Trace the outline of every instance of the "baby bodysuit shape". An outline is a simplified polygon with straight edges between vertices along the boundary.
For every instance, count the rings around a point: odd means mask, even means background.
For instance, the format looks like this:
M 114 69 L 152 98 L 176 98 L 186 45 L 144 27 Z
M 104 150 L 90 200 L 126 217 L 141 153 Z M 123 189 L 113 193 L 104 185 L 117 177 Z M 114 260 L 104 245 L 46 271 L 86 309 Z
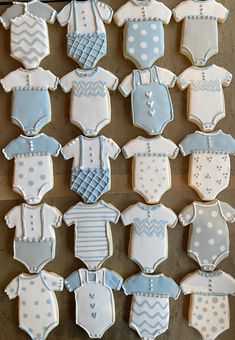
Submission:
M 128 295 L 133 295 L 132 299 L 130 317 L 129 322 L 129 326 L 137 332 L 141 339 L 153 340 L 168 329 L 169 325 L 170 312 L 169 303 L 169 298 L 171 297 L 177 299 L 180 293 L 179 287 L 173 279 L 167 277 L 162 274 L 154 275 L 149 275 L 142 273 L 133 276 L 126 280 L 122 286 L 125 294 Z
M 104 268 L 100 269 L 97 271 L 92 272 L 83 268 L 73 272 L 70 276 L 65 279 L 65 285 L 69 292 L 74 292 L 76 304 L 76 323 L 86 331 L 90 338 L 101 338 L 106 331 L 115 323 L 115 304 L 112 289 L 120 290 L 122 285 L 123 280 L 121 276 L 115 272 Z
M 13 2 L 13 5 L 10 7 L 1 15 L 0 20 L 5 29 L 10 28 L 11 41 L 10 42 L 11 56 L 22 63 L 26 69 L 31 69 L 38 67 L 43 59 L 50 54 L 47 23 L 53 24 L 56 16 L 56 12 L 52 7 L 45 3 L 43 3 L 38 0 L 32 0 L 28 2 Z
M 14 258 L 24 264 L 30 273 L 40 272 L 46 264 L 55 258 L 56 245 L 56 241 L 54 227 L 57 228 L 61 226 L 62 215 L 57 208 L 44 204 L 36 206 L 32 206 L 25 204 L 15 207 L 9 211 L 5 217 L 6 224 L 10 228 L 15 228 L 15 235 L 13 245 Z
M 113 246 L 110 222 L 117 223 L 120 215 L 120 212 L 112 205 L 101 200 L 99 202 L 91 204 L 87 204 L 80 202 L 68 210 L 64 215 L 65 222 L 68 226 L 75 225 L 75 243 L 74 241 L 75 257 L 76 257 L 83 261 L 89 270 L 96 270 L 100 268 L 104 261 L 113 255 Z
M 150 139 L 140 136 L 128 142 L 123 148 L 123 153 L 125 158 L 129 158 L 133 157 L 133 169 L 132 186 L 134 191 L 139 193 L 148 203 L 153 204 L 159 202 L 163 194 L 171 188 L 171 172 L 169 158 L 172 159 L 176 158 L 178 153 L 178 147 L 170 140 L 160 136 Z
M 32 70 L 27 70 L 20 68 L 10 73 L 0 80 L 5 92 L 9 92 L 12 91 L 12 103 L 11 116 L 12 122 L 20 127 L 28 137 L 29 136 L 37 134 L 45 125 L 51 121 L 51 104 L 48 90 L 56 90 L 59 79 L 49 71 L 40 67 Z
M 190 155 L 190 162 L 188 182 L 189 186 L 193 188 L 197 192 L 201 199 L 207 201 L 215 199 L 217 195 L 227 187 L 229 183 L 231 166 L 230 165 L 230 159 L 229 155 L 235 153 L 235 140 L 231 135 L 227 134 L 220 130 L 211 133 L 205 133 L 198 131 L 188 135 L 182 140 L 179 146 L 183 156 L 187 156 Z
M 11 141 L 3 150 L 4 156 L 9 160 L 14 159 L 13 190 L 22 196 L 28 204 L 39 204 L 41 200 L 46 193 L 53 188 L 54 183 L 53 174 L 53 165 L 51 156 L 56 156 L 60 153 L 61 145 L 53 138 L 42 133 L 33 137 L 28 137 L 21 135 L 17 138 Z
M 214 340 L 222 333 L 230 328 L 230 315 L 228 294 L 235 295 L 235 279 L 231 276 L 221 270 L 219 270 L 209 273 L 198 270 L 197 272 L 192 273 L 182 280 L 180 285 L 183 293 L 185 295 L 191 294 L 190 298 L 189 321 L 189 325 L 199 332 L 203 340 Z
M 81 135 L 67 144 L 62 149 L 62 154 L 66 160 L 73 158 L 72 172 L 71 179 L 71 184 L 70 188 L 81 196 L 86 203 L 93 203 L 99 199 L 102 194 L 110 190 L 111 186 L 111 171 L 109 158 L 116 159 L 120 152 L 120 148 L 112 139 L 101 136 L 91 138 L 85 137 Z
M 55 273 L 43 271 L 37 274 L 21 274 L 12 280 L 5 289 L 5 293 L 8 295 L 9 299 L 19 298 L 19 327 L 29 335 L 33 339 L 45 340 L 49 334 L 59 323 L 59 312 L 57 300 L 54 291 L 63 291 L 63 278 Z
M 129 257 L 138 264 L 143 272 L 149 273 L 153 273 L 159 264 L 168 258 L 168 241 L 167 226 L 174 228 L 177 222 L 177 215 L 170 209 L 161 204 L 153 206 L 149 206 L 142 203 L 138 203 L 127 208 L 121 215 L 122 221 L 125 226 L 132 224 L 131 233 L 131 238 L 129 242 Z
M 171 99 L 168 87 L 174 87 L 176 80 L 176 76 L 169 70 L 155 66 L 151 67 L 152 68 L 141 70 L 135 70 L 123 80 L 119 87 L 121 94 L 126 97 L 131 94 L 132 120 L 134 125 L 144 130 L 151 135 L 157 135 L 162 133 L 165 127 L 174 117 L 174 113 Z
M 225 105 L 222 85 L 228 87 L 232 79 L 232 75 L 228 71 L 221 67 L 215 65 L 211 65 L 207 67 L 191 67 L 187 69 L 179 76 L 177 80 L 179 87 L 183 90 L 188 88 L 188 119 L 196 124 L 202 131 L 212 131 L 220 120 L 225 117 Z
M 102 57 L 106 55 L 107 51 L 107 38 L 104 23 L 108 24 L 112 21 L 113 12 L 112 8 L 104 3 L 96 0 L 76 1 L 73 0 L 61 10 L 57 16 L 57 19 L 61 26 L 67 26 L 67 52 L 68 56 L 76 61 L 82 68 L 87 69 L 93 68 Z
M 60 80 L 60 84 L 64 92 L 71 92 L 71 96 L 70 119 L 72 123 L 80 128 L 86 136 L 96 136 L 102 128 L 111 122 L 111 107 L 109 90 L 115 90 L 118 84 L 118 78 L 110 72 L 100 67 L 90 70 L 85 70 L 77 69 L 67 74 Z
M 131 0 L 122 5 L 114 15 L 114 20 L 118 27 L 124 26 L 124 57 L 130 60 L 135 64 L 137 68 L 144 68 L 151 67 L 154 63 L 157 60 L 164 55 L 164 31 L 163 24 L 168 24 L 171 18 L 171 10 L 162 3 L 154 0 L 141 1 L 135 0 Z
M 190 237 L 188 245 L 188 255 L 198 263 L 203 270 L 209 271 L 213 271 L 219 263 L 229 255 L 229 232 L 227 222 L 235 222 L 235 209 L 226 203 L 216 200 L 215 200 L 207 203 L 194 202 L 185 207 L 179 215 L 179 219 L 183 226 L 186 226 L 190 224 Z
M 214 0 L 196 1 L 198 0 L 187 0 L 180 3 L 173 11 L 174 18 L 178 22 L 183 20 L 183 30 L 180 50 L 182 54 L 189 58 L 193 65 L 202 66 L 214 55 L 218 53 L 218 22 L 222 23 L 226 20 L 229 11 L 221 4 Z

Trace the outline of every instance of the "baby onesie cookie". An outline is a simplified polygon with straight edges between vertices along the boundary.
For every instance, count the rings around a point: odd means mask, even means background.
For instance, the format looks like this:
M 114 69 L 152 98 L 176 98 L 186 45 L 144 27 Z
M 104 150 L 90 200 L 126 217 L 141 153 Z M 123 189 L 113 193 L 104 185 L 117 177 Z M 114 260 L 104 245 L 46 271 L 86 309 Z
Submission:
M 151 67 L 154 63 L 157 60 L 164 55 L 164 31 L 163 24 L 168 24 L 171 18 L 171 10 L 162 3 L 154 0 L 145 0 L 141 1 L 137 0 L 126 1 L 126 3 L 118 9 L 114 16 L 114 20 L 118 27 L 124 26 L 124 57 L 130 60 L 135 64 L 137 68 L 144 68 Z
M 96 136 L 102 128 L 111 122 L 111 107 L 109 91 L 110 90 L 114 91 L 117 87 L 118 83 L 118 78 L 110 72 L 100 67 L 90 70 L 85 70 L 77 69 L 67 74 L 60 80 L 60 84 L 64 92 L 71 92 L 71 96 L 70 117 L 71 123 L 79 127 L 86 136 Z
M 189 186 L 193 188 L 197 192 L 201 199 L 207 201 L 215 199 L 218 194 L 228 186 L 230 178 L 230 172 L 231 168 L 229 155 L 235 155 L 235 140 L 231 135 L 227 134 L 220 130 L 209 133 L 204 133 L 197 130 L 195 133 L 189 134 L 182 140 L 179 146 L 183 156 L 187 156 L 190 155 L 190 161 L 188 181 Z
M 87 69 L 93 68 L 101 58 L 105 56 L 107 52 L 107 38 L 104 23 L 108 24 L 112 21 L 113 11 L 111 7 L 102 2 L 95 0 L 78 1 L 73 0 L 63 8 L 58 14 L 57 19 L 61 26 L 67 26 L 67 52 L 68 56 L 77 62 L 82 68 Z
M 183 28 L 180 51 L 184 55 L 191 61 L 193 65 L 202 66 L 214 55 L 218 53 L 218 23 L 223 23 L 227 18 L 229 11 L 220 3 L 214 0 L 197 1 L 193 0 L 187 0 L 180 3 L 177 7 L 173 9 L 173 14 L 177 23 L 183 20 Z
M 172 102 L 168 88 L 174 87 L 176 80 L 176 76 L 169 70 L 155 66 L 154 66 L 149 69 L 139 70 L 135 70 L 123 80 L 119 87 L 121 94 L 126 97 L 131 95 L 132 118 L 134 126 L 141 128 L 151 135 L 157 135 L 162 133 L 166 125 L 174 119 L 174 114 Z
M 190 294 L 189 325 L 199 332 L 203 340 L 214 340 L 221 334 L 230 328 L 230 315 L 228 294 L 235 295 L 235 279 L 231 276 L 221 270 L 219 270 L 209 273 L 198 270 L 184 278 L 180 284 L 183 294 L 186 295 Z
M 179 215 L 179 219 L 183 226 L 186 226 L 190 224 L 190 239 L 188 245 L 188 255 L 198 263 L 203 270 L 208 271 L 213 271 L 219 263 L 229 255 L 229 232 L 227 222 L 231 223 L 235 221 L 235 209 L 226 203 L 218 200 L 216 200 L 206 203 L 194 202 L 183 209 Z
M 82 268 L 77 271 L 73 272 L 70 276 L 65 279 L 65 285 L 69 292 L 74 292 L 76 305 L 76 324 L 83 328 L 86 331 L 90 338 L 101 338 L 106 331 L 115 323 L 115 304 L 112 289 L 117 290 L 121 290 L 123 279 L 119 274 L 113 271 L 103 268 L 96 271 L 89 271 L 86 269 Z
M 68 226 L 75 225 L 75 240 L 74 245 L 75 253 L 75 257 L 79 258 L 86 265 L 89 270 L 96 270 L 100 268 L 104 261 L 113 255 L 113 249 L 112 234 L 110 224 L 111 222 L 116 224 L 119 220 L 120 212 L 112 205 L 101 200 L 99 202 L 91 204 L 87 204 L 80 202 L 68 210 L 64 215 L 64 221 Z
M 46 339 L 49 334 L 59 323 L 59 312 L 57 300 L 54 291 L 63 291 L 63 277 L 51 272 L 46 272 L 44 270 L 37 274 L 21 274 L 13 279 L 8 285 L 5 290 L 5 292 L 11 300 L 18 297 L 19 301 L 19 327 L 29 335 L 33 339 Z
M 71 183 L 70 188 L 81 196 L 86 203 L 93 203 L 98 200 L 100 196 L 111 189 L 111 174 L 110 159 L 116 159 L 120 152 L 120 148 L 112 139 L 101 136 L 90 138 L 80 135 L 80 136 L 71 141 L 61 149 L 61 153 L 66 160 L 73 158 L 72 172 L 71 177 Z
M 152 340 L 161 334 L 167 331 L 169 324 L 170 313 L 169 302 L 169 297 L 177 299 L 180 293 L 180 289 L 174 280 L 162 274 L 152 275 L 142 273 L 133 276 L 126 280 L 122 286 L 125 294 L 128 295 L 133 295 L 132 299 L 129 323 L 130 328 L 133 328 L 138 334 L 141 339 L 146 340 L 144 339 Z
M 159 264 L 168 258 L 168 239 L 167 226 L 174 228 L 178 220 L 176 214 L 170 209 L 161 204 L 149 206 L 140 202 L 127 208 L 121 215 L 122 221 L 125 226 L 132 224 L 131 231 L 131 238 L 129 244 L 129 258 L 138 264 L 143 272 L 149 273 L 153 273 Z
M 175 159 L 178 154 L 178 148 L 172 141 L 161 136 L 158 136 L 150 139 L 140 136 L 128 142 L 122 149 L 125 158 L 133 158 L 133 171 L 132 184 L 133 190 L 141 195 L 145 199 L 147 203 L 153 204 L 159 202 L 163 194 L 171 188 L 171 172 L 169 159 Z
M 38 0 L 32 0 L 28 2 L 13 2 L 13 5 L 6 10 L 0 17 L 0 21 L 5 29 L 10 29 L 11 38 L 10 43 L 11 57 L 12 57 L 22 63 L 26 69 L 32 69 L 38 67 L 43 59 L 50 54 L 49 41 L 47 23 L 53 24 L 56 17 L 56 11 L 49 5 Z
M 228 87 L 232 79 L 232 74 L 223 68 L 213 64 L 207 67 L 190 67 L 183 72 L 177 79 L 178 84 L 182 91 L 188 87 L 188 119 L 196 124 L 202 131 L 212 131 L 220 120 L 225 117 L 225 106 L 223 90 L 223 86 Z
M 8 160 L 12 160 L 14 158 L 13 190 L 22 196 L 27 203 L 32 204 L 39 204 L 46 193 L 52 189 L 54 185 L 52 156 L 58 156 L 60 152 L 61 146 L 54 138 L 48 136 L 43 133 L 41 133 L 33 137 L 29 137 L 22 135 L 10 142 L 3 150 L 4 155 Z
M 56 241 L 54 228 L 57 228 L 61 226 L 62 219 L 62 215 L 57 208 L 44 204 L 36 206 L 31 206 L 26 204 L 22 204 L 15 207 L 10 210 L 5 217 L 6 224 L 10 228 L 15 228 L 15 235 L 13 245 L 14 258 L 23 264 L 24 264 L 30 273 L 37 273 L 42 270 L 44 266 L 55 258 L 56 245 Z
M 49 71 L 39 67 L 39 68 L 31 70 L 20 68 L 10 73 L 1 80 L 1 83 L 5 92 L 12 92 L 12 101 L 11 118 L 13 123 L 20 127 L 27 136 L 35 135 L 47 124 L 51 121 L 51 104 L 48 90 L 56 90 L 59 79 Z

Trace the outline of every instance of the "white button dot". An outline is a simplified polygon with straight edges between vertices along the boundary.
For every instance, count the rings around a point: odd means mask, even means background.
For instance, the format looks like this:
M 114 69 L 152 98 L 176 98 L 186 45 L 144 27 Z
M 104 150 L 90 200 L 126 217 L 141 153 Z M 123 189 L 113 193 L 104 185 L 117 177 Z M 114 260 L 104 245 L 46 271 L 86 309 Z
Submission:
M 208 228 L 213 228 L 213 223 L 212 222 L 208 222 L 207 225 Z
M 199 233 L 201 233 L 201 228 L 199 226 L 197 229 L 196 227 L 196 232 Z
M 147 48 L 147 43 L 145 42 L 141 42 L 140 45 L 140 47 L 144 49 Z
M 194 244 L 195 247 L 199 247 L 200 245 L 201 244 L 197 241 L 195 241 Z
M 153 39 L 154 42 L 158 42 L 159 41 L 159 37 L 158 36 L 154 36 Z
M 148 56 L 146 55 L 148 54 L 142 54 L 141 56 L 141 60 L 146 60 Z
M 154 54 L 158 54 L 159 52 L 159 47 L 158 49 L 157 47 L 153 49 Z
M 212 211 L 211 214 L 211 216 L 215 218 L 215 216 L 216 218 L 218 214 L 217 211 Z
M 142 30 L 141 29 L 140 34 L 143 36 L 147 35 L 147 31 L 146 30 Z
M 131 48 L 128 50 L 130 54 L 134 54 L 135 53 L 135 49 L 133 48 Z
M 208 242 L 209 245 L 214 245 L 215 244 L 215 240 L 213 239 L 209 239 Z
M 200 208 L 198 212 L 200 216 L 201 215 L 203 214 L 203 210 L 201 209 Z
M 222 247 L 221 245 L 219 249 L 221 250 L 219 251 L 223 251 L 222 252 L 226 250 L 224 249 L 226 249 L 224 245 Z
M 152 30 L 156 30 L 157 29 L 157 25 L 155 24 L 151 24 L 151 26 L 150 26 Z
M 230 218 L 232 215 L 230 212 L 227 212 L 226 215 L 226 217 Z
M 217 233 L 220 237 L 223 233 L 223 230 L 222 229 L 218 229 L 217 232 Z
M 136 30 L 138 29 L 138 25 L 136 23 L 132 25 L 132 27 L 135 31 Z
M 134 41 L 134 37 L 133 36 L 129 36 L 128 39 L 129 42 L 133 42 Z

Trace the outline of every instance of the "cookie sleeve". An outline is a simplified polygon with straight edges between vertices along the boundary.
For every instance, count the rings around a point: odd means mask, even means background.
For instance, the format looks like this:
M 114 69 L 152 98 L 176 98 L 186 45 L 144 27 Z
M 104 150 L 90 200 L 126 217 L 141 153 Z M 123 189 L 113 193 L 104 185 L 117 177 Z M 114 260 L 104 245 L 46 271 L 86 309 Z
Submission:
M 195 205 L 191 204 L 187 206 L 179 213 L 178 217 L 180 222 L 183 226 L 186 226 L 190 224 L 194 219 L 195 212 L 194 210 L 194 206 Z
M 175 85 L 177 79 L 176 75 L 172 72 L 166 69 L 158 67 L 159 68 L 155 68 L 157 71 L 159 78 L 160 82 L 171 88 L 173 88 Z
M 38 2 L 35 4 L 35 13 L 37 17 L 37 13 L 36 11 L 38 11 L 38 17 L 45 20 L 46 22 L 51 24 L 55 22 L 57 11 L 49 5 L 45 3 L 39 2 Z
M 61 291 L 63 290 L 64 282 L 64 278 L 52 272 L 50 272 L 42 271 L 41 274 L 42 279 L 45 285 L 49 290 L 54 291 Z
M 191 154 L 193 147 L 192 149 L 194 142 L 193 144 L 194 134 L 190 134 L 188 135 L 180 142 L 179 147 L 180 150 L 183 156 L 189 156 L 187 155 Z M 196 146 L 197 145 L 194 145 L 194 150 Z
M 187 69 L 184 71 L 178 76 L 177 80 L 177 84 L 181 90 L 183 90 L 187 88 L 190 84 L 191 83 L 190 76 L 190 71 Z
M 52 137 L 51 137 L 44 135 L 46 143 L 46 145 L 47 149 L 46 149 L 48 153 L 54 156 L 58 156 L 60 152 L 61 148 L 60 142 L 59 144 L 58 141 Z
M 80 155 L 80 147 L 77 142 L 79 141 L 77 140 L 72 140 L 72 141 L 66 144 L 61 150 L 61 154 L 62 154 L 65 160 L 70 159 L 76 155 L 76 157 L 79 157 Z
M 103 21 L 108 24 L 112 21 L 113 13 L 113 12 L 112 8 L 108 5 L 102 2 L 98 1 L 97 2 L 97 7 L 100 15 Z
M 196 283 L 196 288 L 195 285 L 195 275 L 190 274 L 184 278 L 180 283 L 180 287 L 184 295 L 187 295 L 197 291 L 199 292 L 200 290 L 199 286 L 198 288 Z
M 45 76 L 44 80 L 45 78 L 45 83 L 46 87 L 47 87 L 51 90 L 56 90 L 58 85 L 59 79 L 58 77 L 54 75 L 51 71 L 47 70 Z
M 135 140 L 131 140 L 123 146 L 122 150 L 123 154 L 126 159 L 133 157 L 138 151 L 138 142 Z
M 81 286 L 81 280 L 79 274 L 79 273 L 80 272 L 76 271 L 74 272 L 65 279 L 65 286 L 68 290 L 69 292 L 73 292 L 75 290 L 79 287 Z
M 72 75 L 73 74 L 69 73 L 67 74 L 60 79 L 59 83 L 63 91 L 66 93 L 70 92 L 72 88 Z
M 218 22 L 222 23 L 225 22 L 228 16 L 229 12 L 229 10 L 220 3 L 216 2 L 214 2 L 215 10 L 215 14 L 217 18 Z
M 232 74 L 229 72 L 224 68 L 220 67 L 219 70 L 220 68 L 219 72 L 220 74 L 220 78 L 223 86 L 225 87 L 229 86 L 232 80 Z
M 153 10 L 151 10 L 151 15 L 160 19 L 165 24 L 169 24 L 172 15 L 172 11 L 166 6 L 163 3 L 159 2 L 158 3 L 154 3 L 155 7 L 154 5 Z
M 173 279 L 165 277 L 166 292 L 168 296 L 170 296 L 172 298 L 177 299 L 179 297 L 181 290 L 180 288 Z
M 124 78 L 118 88 L 120 92 L 124 97 L 128 97 L 133 90 L 133 73 L 130 74 Z
M 6 214 L 4 218 L 6 223 L 9 228 L 14 228 L 17 224 L 17 223 L 21 217 L 20 214 L 20 208 L 21 207 L 17 206 L 13 208 Z
M 226 273 L 223 273 L 223 281 L 224 289 L 224 293 L 229 294 L 235 296 L 235 278 L 234 278 L 230 275 Z
M 51 225 L 56 228 L 59 228 L 61 226 L 62 222 L 62 213 L 55 207 L 51 207 L 53 206 L 46 205 L 48 220 L 49 218 L 50 225 Z
M 18 296 L 19 292 L 19 281 L 20 277 L 18 276 L 12 280 L 7 286 L 4 291 L 6 293 L 10 300 L 16 298 Z
M 10 160 L 14 158 L 17 153 L 18 155 L 19 151 L 17 139 L 14 140 L 12 140 L 2 151 L 4 155 L 6 158 L 6 159 Z
M 176 225 L 178 221 L 178 217 L 177 216 L 174 212 L 174 211 L 169 208 L 164 207 L 165 209 L 166 215 L 166 219 L 168 224 L 167 225 L 172 228 L 174 228 Z
M 121 219 L 124 226 L 125 226 L 129 225 L 133 223 L 133 219 L 138 216 L 136 216 L 133 214 L 134 206 L 130 206 L 121 213 Z
M 63 218 L 63 219 L 67 226 L 70 226 L 74 224 L 75 222 L 75 221 L 79 215 L 79 206 L 77 206 L 76 209 L 73 207 L 69 209 L 69 210 L 64 213 Z
M 62 27 L 63 27 L 68 24 L 71 12 L 71 4 L 67 4 L 57 15 L 57 20 Z
M 136 275 L 129 278 L 130 279 L 125 280 L 122 286 L 123 290 L 124 290 L 125 295 L 132 295 L 130 294 L 141 292 L 141 286 L 140 279 L 139 275 Z
M 217 135 L 218 141 L 219 144 L 220 142 L 222 146 L 223 144 L 223 149 L 225 152 L 229 152 L 230 154 L 235 155 L 235 140 L 230 134 L 226 134 L 224 133 L 220 135 L 222 136 Z
M 17 4 L 15 4 L 10 7 L 6 9 L 6 10 L 0 17 L 0 21 L 4 28 L 7 29 L 10 27 L 11 23 L 11 19 L 13 19 L 22 14 L 21 11 L 21 4 L 20 6 Z
M 118 81 L 119 81 L 117 77 L 112 73 L 106 70 L 102 69 L 101 71 L 102 81 L 104 81 L 105 82 L 108 89 L 115 91 L 118 85 Z
M 179 22 L 185 18 L 188 14 L 187 1 L 184 1 L 182 2 L 177 6 L 173 9 L 173 15 L 176 22 Z
M 108 155 L 111 159 L 115 160 L 118 156 L 121 150 L 117 143 L 115 142 L 110 138 L 103 137 L 103 141 L 104 145 L 103 144 L 104 149 L 104 153 Z
M 120 211 L 111 204 L 105 204 L 105 209 L 108 209 L 109 213 L 106 218 L 104 215 L 105 220 L 107 220 L 111 222 L 116 224 L 116 222 L 117 224 L 120 216 Z
M 220 204 L 220 208 L 222 215 L 226 221 L 230 223 L 234 223 L 235 221 L 235 209 L 228 204 L 224 202 L 221 202 L 220 200 L 219 206 Z
M 117 273 L 111 270 L 105 269 L 105 285 L 111 288 L 112 289 L 116 290 L 120 290 L 122 286 L 123 280 L 123 278 Z
M 170 159 L 175 159 L 177 157 L 179 150 L 179 149 L 175 143 L 168 139 L 166 139 L 163 151 L 164 152 L 167 154 Z
M 3 88 L 5 92 L 9 92 L 13 90 L 13 87 L 17 86 L 15 77 L 16 73 L 16 71 L 12 71 L 14 72 L 11 72 L 3 78 L 1 79 L 1 83 Z
M 114 19 L 115 24 L 119 27 L 123 26 L 128 18 L 128 11 L 129 13 L 128 7 L 128 3 L 125 4 L 118 9 L 115 13 L 113 17 Z

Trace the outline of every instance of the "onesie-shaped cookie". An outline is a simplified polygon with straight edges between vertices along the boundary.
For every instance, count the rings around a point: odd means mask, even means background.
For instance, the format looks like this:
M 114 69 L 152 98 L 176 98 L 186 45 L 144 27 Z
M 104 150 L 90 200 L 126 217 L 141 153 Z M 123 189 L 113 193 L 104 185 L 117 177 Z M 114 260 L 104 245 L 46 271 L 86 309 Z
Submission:
M 13 186 L 13 190 L 22 196 L 27 203 L 32 204 L 39 204 L 46 193 L 52 189 L 54 184 L 53 171 L 53 165 L 51 156 L 59 156 L 61 145 L 53 138 L 42 133 L 33 137 L 29 137 L 21 135 L 17 138 L 11 141 L 3 150 L 4 155 L 8 160 L 12 160 L 14 157 L 15 168 L 14 166 Z
M 5 29 L 10 28 L 11 39 L 10 41 L 11 57 L 21 62 L 25 68 L 30 69 L 38 67 L 43 59 L 50 54 L 47 23 L 53 24 L 56 17 L 56 12 L 52 7 L 45 3 L 43 3 L 38 0 L 32 0 L 28 2 L 13 2 L 13 5 L 9 8 L 1 15 L 0 20 Z
M 168 258 L 168 237 L 167 228 L 168 226 L 174 228 L 177 222 L 177 216 L 173 211 L 162 204 L 151 206 L 142 203 L 138 203 L 127 208 L 121 215 L 122 221 L 125 226 L 132 224 L 131 233 L 131 237 L 129 245 L 129 257 L 138 264 L 143 272 L 149 273 L 153 273 L 159 264 Z
M 226 203 L 218 200 L 216 200 L 206 203 L 195 202 L 185 207 L 179 215 L 179 219 L 183 226 L 186 226 L 190 224 L 190 237 L 188 247 L 188 255 L 198 263 L 203 270 L 209 271 L 213 271 L 219 263 L 229 255 L 229 230 L 226 222 L 235 222 L 235 209 Z
M 99 202 L 91 204 L 87 204 L 80 202 L 68 210 L 64 215 L 64 221 L 68 226 L 75 225 L 75 243 L 74 241 L 75 256 L 85 263 L 89 270 L 96 270 L 100 268 L 104 261 L 113 255 L 113 246 L 110 222 L 117 223 L 120 215 L 120 212 L 112 205 L 101 200 Z
M 126 97 L 131 95 L 132 118 L 134 126 L 141 128 L 151 135 L 156 135 L 161 134 L 168 123 L 174 119 L 174 113 L 171 99 L 168 87 L 174 87 L 176 80 L 176 76 L 169 70 L 155 66 L 151 67 L 152 68 L 141 70 L 135 70 L 123 80 L 119 87 L 121 94 Z
M 57 208 L 44 204 L 36 206 L 32 206 L 25 204 L 15 207 L 9 211 L 5 217 L 6 224 L 10 228 L 15 228 L 15 235 L 13 245 L 14 258 L 24 264 L 30 273 L 40 272 L 46 264 L 54 259 L 56 247 L 56 241 L 54 227 L 56 228 L 61 227 L 62 215 Z
M 180 293 L 179 287 L 174 280 L 161 274 L 155 275 L 149 275 L 142 273 L 133 276 L 126 280 L 123 285 L 123 290 L 126 295 L 133 295 L 129 322 L 129 326 L 137 332 L 141 339 L 153 340 L 154 339 L 161 334 L 167 331 L 169 324 L 170 313 L 169 302 L 170 297 L 177 299 Z
M 81 196 L 86 203 L 93 203 L 98 200 L 101 195 L 110 190 L 111 186 L 111 171 L 109 158 L 116 159 L 120 152 L 120 148 L 112 139 L 101 136 L 91 138 L 85 137 L 81 135 L 68 143 L 61 150 L 62 154 L 66 160 L 73 158 L 71 181 L 70 188 Z
M 215 199 L 218 194 L 228 186 L 230 177 L 230 154 L 235 155 L 235 139 L 230 135 L 219 130 L 211 133 L 205 133 L 198 131 L 188 135 L 182 140 L 179 146 L 184 157 L 190 155 L 190 163 L 188 181 L 189 186 L 193 188 L 197 192 L 201 199 L 207 201 Z
M 11 116 L 12 122 L 21 128 L 27 136 L 35 135 L 47 124 L 51 121 L 51 104 L 48 90 L 56 90 L 59 79 L 49 71 L 39 67 L 39 68 L 31 70 L 20 68 L 10 73 L 0 80 L 5 92 L 9 92 L 12 91 L 12 105 Z
M 133 175 L 132 186 L 134 191 L 139 193 L 148 203 L 153 204 L 159 202 L 163 194 L 171 188 L 171 172 L 169 158 L 172 159 L 176 158 L 178 153 L 178 148 L 172 141 L 161 136 L 150 139 L 139 136 L 138 137 L 128 142 L 122 149 L 125 158 L 129 158 L 133 157 Z
M 232 75 L 228 71 L 221 67 L 215 65 L 211 65 L 207 67 L 191 67 L 187 69 L 179 76 L 177 80 L 179 87 L 183 90 L 188 88 L 188 119 L 196 124 L 202 131 L 212 131 L 220 120 L 225 117 L 225 105 L 223 91 L 223 86 L 228 87 L 232 79 Z
M 5 289 L 5 293 L 8 295 L 9 299 L 19 298 L 19 327 L 29 335 L 33 339 L 44 340 L 54 328 L 58 326 L 59 322 L 59 312 L 57 300 L 54 291 L 62 291 L 64 283 L 62 277 L 54 273 L 50 272 L 50 273 L 43 270 L 40 273 L 32 275 L 28 274 L 21 274 L 12 280 Z
M 127 2 L 122 6 L 121 6 L 114 16 L 115 23 L 120 27 L 124 25 L 124 57 L 130 60 L 135 64 L 137 68 L 144 68 L 151 67 L 154 63 L 157 60 L 164 55 L 164 31 L 163 24 L 168 24 L 171 18 L 171 10 L 162 3 L 154 0 L 132 0 Z
M 194 0 L 187 0 L 182 2 L 173 10 L 173 14 L 176 21 L 179 22 L 183 20 L 183 28 L 180 51 L 184 55 L 191 61 L 193 65 L 202 66 L 214 55 L 218 53 L 218 22 L 222 23 L 226 20 L 229 11 L 221 4 L 213 0 L 206 0 L 202 1 Z
M 78 1 L 73 0 L 63 8 L 57 16 L 57 19 L 61 26 L 67 26 L 67 52 L 68 56 L 76 61 L 82 68 L 87 69 L 93 68 L 102 57 L 106 55 L 107 51 L 107 38 L 104 23 L 108 24 L 112 21 L 113 12 L 112 8 L 102 2 L 95 0 Z
M 71 92 L 71 96 L 70 117 L 71 123 L 79 127 L 86 136 L 96 136 L 103 127 L 110 123 L 111 119 L 111 107 L 109 90 L 115 90 L 118 84 L 118 78 L 110 72 L 100 67 L 90 70 L 85 70 L 77 69 L 67 74 L 60 80 L 60 84 L 64 92 Z
M 88 334 L 90 338 L 102 338 L 103 334 L 115 323 L 115 304 L 112 289 L 120 290 L 122 285 L 123 280 L 121 276 L 115 272 L 104 268 L 100 269 L 97 271 L 89 271 L 83 268 L 73 272 L 70 276 L 65 279 L 65 285 L 69 292 L 74 292 L 76 305 L 76 324 L 83 328 Z
M 184 278 L 180 285 L 183 293 L 186 295 L 191 294 L 190 298 L 189 321 L 189 325 L 199 332 L 203 340 L 215 340 L 216 338 L 230 327 L 230 315 L 228 294 L 235 295 L 235 279 L 231 276 L 221 270 L 209 273 L 198 270 Z

